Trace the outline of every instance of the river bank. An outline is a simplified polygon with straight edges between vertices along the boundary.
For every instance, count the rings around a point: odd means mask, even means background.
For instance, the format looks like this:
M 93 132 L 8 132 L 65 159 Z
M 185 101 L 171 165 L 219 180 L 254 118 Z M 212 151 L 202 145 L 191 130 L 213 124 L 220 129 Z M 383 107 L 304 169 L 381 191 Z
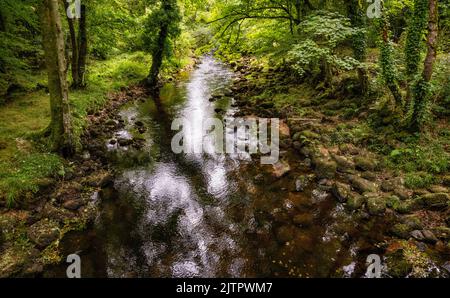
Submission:
M 410 188 L 405 181 L 405 173 L 393 170 L 386 157 L 376 152 L 358 139 L 358 130 L 362 121 L 366 121 L 364 108 L 353 108 L 357 112 L 345 110 L 355 105 L 356 98 L 344 99 L 352 93 L 344 88 L 350 83 L 346 77 L 331 88 L 326 88 L 322 85 L 314 87 L 308 82 L 300 82 L 287 76 L 285 70 L 266 68 L 255 59 L 246 58 L 231 63 L 238 76 L 232 89 L 240 110 L 239 115 L 253 115 L 266 118 L 281 118 L 288 124 L 290 134 L 280 141 L 281 150 L 293 150 L 298 154 L 299 162 L 310 168 L 313 173 L 313 180 L 329 192 L 353 217 L 355 221 L 370 221 L 374 218 L 381 219 L 387 227 L 383 232 L 383 236 L 379 243 L 374 243 L 386 261 L 385 276 L 404 277 L 447 276 L 449 272 L 450 240 L 449 175 L 435 176 L 435 183 L 427 186 Z M 306 178 L 301 176 L 294 184 L 299 187 Z M 386 135 L 382 142 L 394 142 Z M 344 229 L 341 233 L 348 235 L 348 231 Z

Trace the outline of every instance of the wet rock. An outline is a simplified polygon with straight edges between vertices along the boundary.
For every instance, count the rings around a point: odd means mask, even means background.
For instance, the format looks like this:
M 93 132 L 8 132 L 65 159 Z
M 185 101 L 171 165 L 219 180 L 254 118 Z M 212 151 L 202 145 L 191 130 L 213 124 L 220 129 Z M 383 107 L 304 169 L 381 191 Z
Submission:
M 109 144 L 113 145 L 117 144 L 117 140 L 115 139 L 111 139 L 109 142 Z
M 333 186 L 332 191 L 333 194 L 339 202 L 343 203 L 347 202 L 348 199 L 351 193 L 351 187 L 348 185 L 343 183 L 337 182 L 335 182 Z
M 450 274 L 450 261 L 447 262 L 442 265 L 442 267 L 443 269 L 447 271 L 446 272 Z
M 372 193 L 376 192 L 378 188 L 376 184 L 372 182 L 358 176 L 354 175 L 349 175 L 349 180 L 352 186 L 361 193 L 369 192 Z
M 314 161 L 315 165 L 315 173 L 318 179 L 326 178 L 331 179 L 335 177 L 337 169 L 337 165 L 336 162 L 318 158 Z
M 355 168 L 355 166 L 354 162 L 350 160 L 345 157 L 333 154 L 332 156 L 335 161 L 336 161 L 337 165 L 337 170 L 344 173 L 348 173 L 352 172 Z
M 308 213 L 303 213 L 305 214 L 299 214 L 294 217 L 293 220 L 294 223 L 300 226 L 305 227 L 311 226 L 313 223 L 314 217 L 313 215 Z
M 79 209 L 80 207 L 84 205 L 83 201 L 79 199 L 71 199 L 73 200 L 68 200 L 63 203 L 63 206 L 65 209 L 74 211 Z
M 122 138 L 117 140 L 119 141 L 118 142 L 121 147 L 125 147 L 130 145 L 134 142 L 130 139 L 126 139 Z
M 54 241 L 58 239 L 60 235 L 59 225 L 55 222 L 47 219 L 43 219 L 29 227 L 27 233 L 29 239 L 39 247 L 43 248 L 49 245 Z
M 432 193 L 434 194 L 429 194 L 422 196 L 421 200 L 426 207 L 431 208 L 443 208 L 448 206 L 449 204 L 450 199 L 449 194 L 445 193 Z
M 374 215 L 383 215 L 386 209 L 386 202 L 385 198 L 381 197 L 377 194 L 373 194 L 365 194 L 366 200 L 366 204 L 369 214 Z
M 377 165 L 377 164 L 376 160 L 366 156 L 358 156 L 354 158 L 354 161 L 357 169 L 364 171 L 373 171 L 376 169 Z
M 301 192 L 305 191 L 305 190 L 309 185 L 311 181 L 311 177 L 307 175 L 303 175 L 303 176 L 298 177 L 295 182 L 295 191 L 297 192 Z
M 99 183 L 99 186 L 102 188 L 106 188 L 112 186 L 114 183 L 114 177 L 112 175 L 108 174 L 107 174 L 102 178 L 101 179 Z
M 291 168 L 289 164 L 285 161 L 279 161 L 279 162 L 273 165 L 273 170 L 272 174 L 277 178 L 280 178 L 288 174 L 291 170 Z
M 261 174 L 256 175 L 254 178 L 255 183 L 260 184 L 264 183 L 264 176 L 261 172 Z
M 144 127 L 144 123 L 141 121 L 136 121 L 135 124 L 136 127 Z
M 363 205 L 365 201 L 365 198 L 362 196 L 356 193 L 351 193 L 348 198 L 346 206 L 348 208 L 351 210 L 356 210 L 360 209 Z
M 427 230 L 415 230 L 411 232 L 411 237 L 412 237 L 418 241 L 419 241 L 432 244 L 436 244 L 438 241 L 438 240 L 434 234 L 431 231 Z
M 311 194 L 311 198 L 314 203 L 316 204 L 321 202 L 325 200 L 329 195 L 329 193 L 325 190 L 323 190 L 319 188 L 318 189 L 314 189 Z

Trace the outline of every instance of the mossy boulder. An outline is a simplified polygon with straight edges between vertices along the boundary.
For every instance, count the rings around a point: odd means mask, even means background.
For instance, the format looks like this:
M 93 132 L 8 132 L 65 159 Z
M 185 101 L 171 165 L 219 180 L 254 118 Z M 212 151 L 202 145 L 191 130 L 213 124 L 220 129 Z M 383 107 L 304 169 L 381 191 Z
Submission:
M 352 186 L 361 193 L 365 193 L 367 192 L 372 193 L 376 192 L 378 188 L 377 184 L 355 175 L 349 175 L 349 180 Z
M 354 162 L 356 166 L 357 169 L 364 171 L 372 171 L 376 170 L 378 164 L 376 160 L 376 159 L 366 156 L 358 156 L 354 158 Z
M 337 165 L 336 162 L 320 158 L 316 158 L 314 161 L 315 165 L 315 172 L 316 176 L 320 179 L 324 178 L 331 179 L 335 177 L 337 169 Z
M 43 219 L 29 227 L 27 233 L 29 239 L 39 247 L 43 248 L 49 245 L 60 237 L 60 231 L 59 227 L 57 223 L 51 220 L 47 219 Z
M 337 165 L 337 170 L 344 173 L 351 173 L 354 169 L 355 171 L 355 166 L 354 162 L 349 159 L 345 157 L 333 154 L 332 157 L 336 163 Z
M 377 194 L 366 193 L 364 196 L 366 197 L 366 204 L 369 214 L 374 215 L 383 215 L 386 209 L 386 199 L 382 197 Z
M 351 193 L 348 198 L 347 202 L 346 207 L 351 210 L 356 210 L 361 209 L 365 202 L 365 197 L 356 193 Z
M 348 199 L 351 194 L 351 189 L 350 185 L 338 182 L 335 182 L 332 188 L 332 192 L 335 197 L 339 202 L 343 203 L 347 202 Z
M 397 251 L 391 254 L 389 254 L 386 258 L 386 264 L 388 273 L 391 277 L 396 278 L 403 278 L 409 275 L 413 269 L 413 267 L 405 258 L 402 250 L 397 250 Z
M 421 199 L 425 207 L 432 208 L 443 208 L 448 206 L 450 201 L 450 197 L 449 194 L 445 193 L 433 193 L 422 196 Z

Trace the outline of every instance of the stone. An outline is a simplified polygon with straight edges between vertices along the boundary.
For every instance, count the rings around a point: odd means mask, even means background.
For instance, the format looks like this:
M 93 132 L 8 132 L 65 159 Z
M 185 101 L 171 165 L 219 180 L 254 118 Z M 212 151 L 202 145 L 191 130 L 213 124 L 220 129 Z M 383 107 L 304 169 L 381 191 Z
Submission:
M 382 197 L 376 194 L 367 194 L 365 195 L 366 199 L 366 203 L 367 209 L 370 215 L 383 215 L 386 209 L 386 200 Z
M 442 226 L 441 227 L 437 227 L 433 229 L 433 233 L 437 236 L 436 237 L 445 241 L 449 241 L 450 239 L 450 228 Z
M 301 192 L 305 191 L 305 190 L 309 185 L 311 180 L 309 176 L 305 175 L 298 177 L 295 182 L 295 191 L 297 192 Z
M 374 172 L 370 172 L 369 171 L 361 173 L 361 177 L 365 179 L 373 182 L 377 180 L 377 176 Z
M 121 147 L 125 147 L 131 145 L 133 143 L 132 139 L 126 139 L 120 138 L 122 139 L 118 139 L 118 142 Z
M 313 214 L 305 213 L 304 214 L 300 214 L 296 215 L 293 219 L 293 222 L 298 225 L 304 227 L 311 226 L 313 222 L 314 218 Z
M 273 174 L 276 178 L 280 178 L 288 174 L 291 170 L 291 168 L 289 164 L 285 161 L 279 161 L 279 162 L 273 165 Z
M 376 160 L 366 156 L 358 156 L 354 158 L 354 161 L 357 169 L 364 171 L 373 171 L 376 169 L 377 165 L 377 164 Z
M 428 194 L 421 197 L 421 199 L 424 205 L 429 208 L 443 208 L 448 206 L 449 204 L 450 199 L 449 194 L 445 193 L 431 193 L 433 194 Z
M 374 182 L 369 181 L 365 179 L 355 175 L 350 175 L 349 177 L 349 181 L 350 181 L 352 186 L 361 193 L 370 192 L 376 192 L 378 187 L 377 186 Z
M 410 233 L 411 237 L 412 237 L 418 241 L 424 242 L 427 243 L 434 244 L 438 242 L 438 240 L 434 234 L 431 231 L 427 230 L 415 230 Z
M 449 273 L 450 275 L 450 261 L 448 261 L 442 265 L 442 268 L 448 272 L 446 273 Z
M 351 210 L 355 210 L 360 209 L 363 205 L 365 201 L 365 198 L 362 196 L 356 193 L 351 193 L 353 194 L 349 195 L 346 206 Z
M 52 219 L 62 224 L 63 223 L 68 219 L 74 218 L 75 214 L 63 208 L 58 208 L 54 206 L 50 203 L 47 203 L 44 207 L 43 211 L 42 212 L 43 216 L 48 217 L 46 218 Z
M 27 233 L 29 239 L 39 247 L 44 248 L 51 244 L 51 243 L 59 238 L 60 234 L 60 230 L 58 224 L 55 222 L 47 219 L 43 219 L 29 227 Z
M 316 159 L 315 162 L 315 173 L 318 179 L 326 178 L 331 179 L 335 177 L 337 169 L 337 165 L 336 162 L 323 159 Z
M 402 187 L 397 187 L 399 188 L 395 188 L 393 192 L 394 192 L 394 194 L 400 198 L 400 199 L 405 200 L 409 199 L 411 197 L 410 192 L 406 190 L 406 189 Z
M 352 144 L 340 144 L 339 147 L 339 151 L 340 149 L 341 153 L 346 154 L 355 155 L 359 154 L 359 152 L 360 150 Z
M 337 165 L 337 170 L 341 172 L 346 173 L 353 171 L 355 169 L 355 165 L 353 161 L 350 160 L 345 157 L 334 154 L 332 156 L 335 161 L 336 161 Z
M 83 207 L 83 201 L 79 199 L 70 199 L 72 200 L 68 200 L 63 203 L 63 207 L 68 210 L 72 210 L 73 211 L 78 210 L 82 205 Z
M 335 197 L 339 202 L 343 203 L 347 202 L 348 199 L 351 192 L 351 188 L 350 185 L 338 182 L 335 182 L 332 188 L 332 192 Z

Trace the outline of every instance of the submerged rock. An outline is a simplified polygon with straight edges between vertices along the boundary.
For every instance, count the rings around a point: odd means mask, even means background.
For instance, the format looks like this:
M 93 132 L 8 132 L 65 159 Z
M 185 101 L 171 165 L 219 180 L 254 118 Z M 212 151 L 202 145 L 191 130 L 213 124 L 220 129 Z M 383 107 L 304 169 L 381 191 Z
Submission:
M 351 189 L 350 185 L 338 182 L 335 182 L 333 186 L 332 191 L 333 194 L 339 202 L 343 203 L 347 202 L 348 199 L 351 193 Z

